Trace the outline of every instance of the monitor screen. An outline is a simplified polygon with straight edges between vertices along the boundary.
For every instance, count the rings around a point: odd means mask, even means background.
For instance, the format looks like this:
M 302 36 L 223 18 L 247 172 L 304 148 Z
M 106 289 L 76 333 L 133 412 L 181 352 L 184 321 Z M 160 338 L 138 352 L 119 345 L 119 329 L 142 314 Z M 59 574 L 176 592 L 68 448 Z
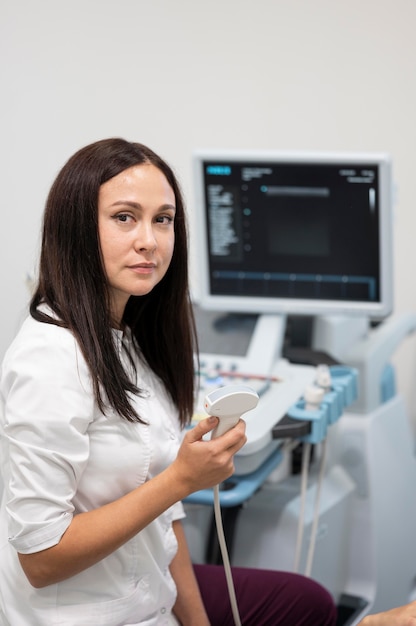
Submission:
M 195 152 L 194 161 L 198 239 L 198 304 L 205 309 L 244 312 L 304 315 L 360 315 L 380 320 L 392 311 L 392 196 L 391 163 L 387 154 L 228 152 L 211 150 Z

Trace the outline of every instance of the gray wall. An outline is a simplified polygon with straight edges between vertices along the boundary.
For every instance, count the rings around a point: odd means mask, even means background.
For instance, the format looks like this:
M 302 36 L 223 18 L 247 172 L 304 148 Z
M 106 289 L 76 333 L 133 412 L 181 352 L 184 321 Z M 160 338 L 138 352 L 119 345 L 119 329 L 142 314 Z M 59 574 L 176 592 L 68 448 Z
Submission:
M 183 184 L 192 222 L 191 152 L 197 147 L 294 149 L 298 150 L 387 151 L 392 154 L 398 191 L 395 230 L 395 312 L 416 311 L 416 289 L 412 281 L 416 257 L 414 197 L 416 128 L 415 39 L 416 3 L 412 0 L 214 0 L 70 0 L 2 0 L 0 7 L 1 86 L 0 147 L 1 184 L 0 277 L 2 292 L 2 313 L 0 333 L 0 359 L 16 331 L 27 305 L 26 273 L 32 272 L 37 260 L 40 220 L 46 193 L 58 169 L 73 152 L 90 141 L 116 135 L 147 143 L 173 164 Z M 401 389 L 407 398 L 411 417 L 415 420 L 413 381 L 416 369 L 416 340 L 412 338 L 400 347 L 395 357 Z

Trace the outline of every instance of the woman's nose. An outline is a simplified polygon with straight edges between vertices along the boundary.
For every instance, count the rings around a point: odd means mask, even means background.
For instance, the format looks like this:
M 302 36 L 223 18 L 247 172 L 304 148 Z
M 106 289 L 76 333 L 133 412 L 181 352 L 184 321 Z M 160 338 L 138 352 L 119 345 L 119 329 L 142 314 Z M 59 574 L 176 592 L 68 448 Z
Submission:
M 135 241 L 135 248 L 137 251 L 144 250 L 153 250 L 156 248 L 157 244 L 152 224 L 147 224 L 141 223 L 138 227 L 136 234 Z

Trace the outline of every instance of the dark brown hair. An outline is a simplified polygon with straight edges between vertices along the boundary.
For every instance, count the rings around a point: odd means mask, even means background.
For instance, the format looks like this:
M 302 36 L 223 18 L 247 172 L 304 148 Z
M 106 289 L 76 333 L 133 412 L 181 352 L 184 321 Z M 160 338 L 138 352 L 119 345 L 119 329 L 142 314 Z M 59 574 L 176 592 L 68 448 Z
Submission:
M 101 185 L 124 170 L 136 165 L 151 163 L 164 174 L 175 195 L 176 204 L 174 252 L 168 271 L 158 285 L 147 296 L 130 296 L 122 321 L 131 328 L 137 350 L 139 346 L 151 369 L 160 377 L 178 410 L 181 425 L 188 423 L 192 414 L 194 399 L 194 356 L 197 352 L 197 341 L 188 284 L 188 246 L 185 210 L 182 195 L 174 173 L 167 163 L 146 146 L 116 137 L 96 142 L 81 149 L 70 158 L 59 173 L 49 192 L 44 213 L 38 284 L 30 304 L 30 313 L 38 321 L 55 324 L 71 329 L 78 342 L 91 372 L 96 401 L 103 412 L 108 404 L 129 421 L 142 421 L 129 401 L 129 393 L 140 393 L 140 389 L 131 381 L 120 360 L 111 328 L 110 297 L 102 259 L 98 233 L 98 194 Z M 58 319 L 50 317 L 39 307 L 43 302 L 50 307 Z

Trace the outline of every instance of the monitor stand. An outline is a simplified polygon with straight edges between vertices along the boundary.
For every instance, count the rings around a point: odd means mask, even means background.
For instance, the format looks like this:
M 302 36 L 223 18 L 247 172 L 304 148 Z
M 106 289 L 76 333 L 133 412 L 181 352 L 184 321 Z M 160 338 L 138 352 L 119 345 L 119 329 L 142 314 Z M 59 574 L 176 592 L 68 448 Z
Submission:
M 215 370 L 244 375 L 248 378 L 252 377 L 266 378 L 271 376 L 277 362 L 281 357 L 286 327 L 286 316 L 275 314 L 252 314 L 224 313 L 204 310 L 194 305 L 200 352 L 200 364 L 205 373 L 209 370 Z
M 266 377 L 272 374 L 276 361 L 281 357 L 286 327 L 286 315 L 262 314 L 258 318 L 245 358 L 246 362 L 245 364 L 249 372 Z

